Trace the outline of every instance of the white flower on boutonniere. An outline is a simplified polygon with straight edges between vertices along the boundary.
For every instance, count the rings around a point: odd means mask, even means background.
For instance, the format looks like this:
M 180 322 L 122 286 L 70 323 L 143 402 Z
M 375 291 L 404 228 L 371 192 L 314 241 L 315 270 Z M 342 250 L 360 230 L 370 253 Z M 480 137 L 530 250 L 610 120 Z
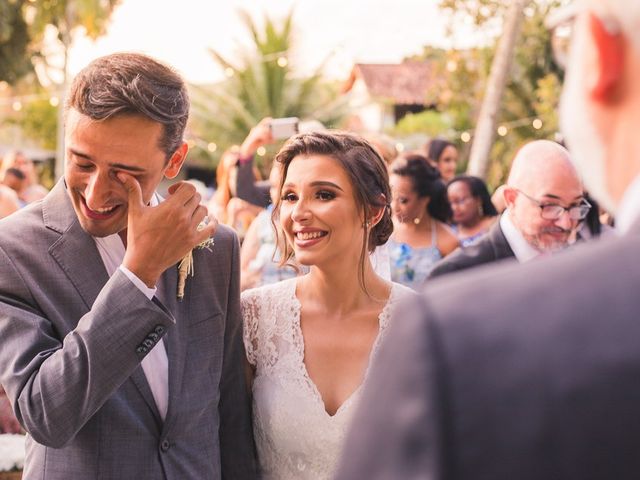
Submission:
M 193 251 L 196 249 L 200 249 L 205 248 L 210 251 L 214 244 L 213 238 L 208 238 L 194 247 L 178 264 L 178 275 L 177 296 L 178 302 L 183 300 L 187 276 L 194 276 L 194 270 Z M 206 218 L 198 227 L 198 230 L 202 229 L 208 222 Z

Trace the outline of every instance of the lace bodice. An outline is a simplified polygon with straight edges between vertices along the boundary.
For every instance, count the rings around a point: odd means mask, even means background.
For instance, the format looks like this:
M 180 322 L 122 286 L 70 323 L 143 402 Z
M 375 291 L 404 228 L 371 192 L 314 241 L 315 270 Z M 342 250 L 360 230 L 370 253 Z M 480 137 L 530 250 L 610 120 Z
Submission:
M 331 478 L 340 454 L 353 408 L 360 396 L 361 386 L 344 402 L 333 416 L 327 413 L 320 393 L 308 374 L 304 362 L 304 342 L 300 325 L 300 314 L 301 306 L 295 295 L 296 278 L 243 292 L 242 301 L 245 346 L 248 360 L 256 368 L 253 383 L 253 411 L 254 433 L 263 479 L 318 479 Z M 370 360 L 375 354 L 384 335 L 395 304 L 399 299 L 411 294 L 411 290 L 399 284 L 393 284 L 390 296 L 379 317 L 379 334 L 372 348 Z M 364 377 L 366 382 L 368 368 Z

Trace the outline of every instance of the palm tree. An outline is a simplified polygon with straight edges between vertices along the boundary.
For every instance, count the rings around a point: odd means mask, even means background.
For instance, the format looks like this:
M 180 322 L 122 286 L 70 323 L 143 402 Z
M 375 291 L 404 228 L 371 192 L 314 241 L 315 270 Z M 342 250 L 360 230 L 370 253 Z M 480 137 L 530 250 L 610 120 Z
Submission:
M 293 12 L 289 13 L 280 24 L 265 16 L 264 29 L 260 31 L 248 13 L 243 11 L 239 13 L 252 38 L 252 49 L 241 54 L 239 59 L 234 62 L 211 50 L 212 57 L 224 70 L 228 78 L 221 83 L 213 86 L 192 86 L 192 130 L 196 135 L 214 141 L 222 150 L 231 145 L 241 143 L 251 128 L 263 118 L 269 116 L 274 118 L 295 116 L 304 119 L 315 119 L 327 126 L 335 126 L 343 114 L 343 102 L 337 99 L 337 89 L 323 80 L 320 67 L 308 78 L 300 78 L 293 76 L 289 57 L 292 47 Z

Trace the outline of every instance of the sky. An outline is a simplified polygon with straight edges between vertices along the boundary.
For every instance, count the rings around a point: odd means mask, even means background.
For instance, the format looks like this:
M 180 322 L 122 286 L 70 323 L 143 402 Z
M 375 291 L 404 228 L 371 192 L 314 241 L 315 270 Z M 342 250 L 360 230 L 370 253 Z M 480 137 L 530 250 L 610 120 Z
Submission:
M 232 61 L 243 48 L 250 44 L 249 34 L 242 24 L 238 13 L 240 9 L 246 10 L 259 22 L 266 14 L 275 19 L 282 18 L 294 7 L 294 50 L 290 61 L 294 70 L 303 74 L 316 70 L 326 59 L 323 71 L 329 78 L 347 78 L 353 63 L 393 63 L 401 61 L 403 57 L 419 53 L 426 44 L 445 47 L 469 45 L 475 41 L 468 25 L 460 24 L 454 39 L 446 38 L 447 17 L 437 8 L 438 0 L 179 0 L 168 1 L 148 0 L 123 0 L 114 12 L 106 35 L 95 41 L 84 38 L 76 38 L 70 57 L 69 71 L 73 75 L 94 58 L 117 51 L 134 51 L 148 54 L 174 66 L 191 83 L 209 83 L 222 80 L 224 73 L 211 58 L 209 49 L 215 50 Z

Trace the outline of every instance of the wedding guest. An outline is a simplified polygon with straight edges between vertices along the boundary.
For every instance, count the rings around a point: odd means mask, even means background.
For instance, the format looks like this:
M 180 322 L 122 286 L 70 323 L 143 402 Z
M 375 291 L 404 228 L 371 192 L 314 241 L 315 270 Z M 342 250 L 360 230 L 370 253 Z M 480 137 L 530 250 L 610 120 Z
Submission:
M 458 159 L 458 150 L 452 142 L 441 138 L 434 138 L 426 144 L 427 158 L 439 171 L 444 182 L 449 182 L 456 175 L 456 171 Z
M 486 233 L 497 218 L 498 213 L 492 202 L 484 180 L 474 176 L 458 175 L 447 184 L 447 196 L 452 212 L 452 229 L 457 236 L 463 248 L 474 243 Z
M 394 225 L 394 231 L 386 247 L 389 253 L 392 280 L 416 289 L 420 288 L 436 263 L 454 250 L 459 246 L 458 240 L 446 223 L 451 214 L 446 195 L 445 186 L 438 171 L 420 154 L 409 154 L 398 159 L 391 164 L 390 184 L 392 193 L 392 206 Z
M 216 190 L 211 198 L 207 203 L 207 207 L 212 213 L 218 221 L 233 228 L 241 239 L 243 239 L 253 220 L 262 208 L 254 205 L 238 197 L 236 189 L 237 178 L 236 164 L 237 166 L 239 155 L 239 147 L 233 146 L 224 152 L 216 170 Z M 252 169 L 252 175 L 257 175 L 256 169 Z
M 281 163 L 274 162 L 268 179 L 271 185 L 270 194 L 272 203 L 260 212 L 251 224 L 245 236 L 241 250 L 241 290 L 277 282 L 297 275 L 296 269 L 289 265 L 278 265 L 280 254 L 277 247 L 275 234 L 272 223 L 273 206 L 277 203 L 281 169 Z
M 282 147 L 275 160 L 283 166 L 274 218 L 283 232 L 278 235 L 285 263 L 295 254 L 296 261 L 310 269 L 306 275 L 243 292 L 242 303 L 246 352 L 252 375 L 254 429 L 260 467 L 264 479 L 331 479 L 342 449 L 347 427 L 357 406 L 370 363 L 384 338 L 391 314 L 400 299 L 413 293 L 404 286 L 386 281 L 374 272 L 368 253 L 386 242 L 393 228 L 388 205 L 390 194 L 386 165 L 374 148 L 359 137 L 344 133 L 317 132 L 294 136 Z
M 5 217 L 11 214 L 20 209 L 20 205 L 18 197 L 15 191 L 9 187 L 5 185 L 0 184 L 0 219 Z
M 1 174 L 0 177 L 4 180 L 8 170 L 14 168 L 22 172 L 24 176 L 18 195 L 23 204 L 27 204 L 43 198 L 49 191 L 39 183 L 38 174 L 36 170 L 34 162 L 21 151 L 16 151 L 8 153 L 3 159 L 2 165 L 0 169 Z
M 189 101 L 185 82 L 172 69 L 142 54 L 124 53 L 97 58 L 74 78 L 65 107 L 65 175 L 45 198 L 0 221 L 0 379 L 20 423 L 27 432 L 24 478 L 58 480 L 99 478 L 118 479 L 255 479 L 253 446 L 248 394 L 244 379 L 239 287 L 239 245 L 233 231 L 212 221 L 201 227 L 207 213 L 194 186 L 184 181 L 171 186 L 166 200 L 155 194 L 162 178 L 175 179 L 189 150 L 183 136 L 189 113 Z M 178 262 L 193 251 L 194 277 L 189 277 L 182 300 L 178 301 Z M 195 248 L 203 242 L 208 244 L 215 231 L 213 251 Z
M 569 247 L 575 240 L 578 228 L 592 207 L 584 198 L 584 188 L 579 174 L 572 161 L 569 153 L 563 146 L 548 140 L 536 140 L 526 144 L 518 150 L 512 163 L 507 184 L 503 191 L 507 208 L 484 236 L 471 245 L 457 251 L 441 261 L 430 271 L 429 278 L 435 277 L 497 261 L 516 261 L 523 263 L 559 252 Z

